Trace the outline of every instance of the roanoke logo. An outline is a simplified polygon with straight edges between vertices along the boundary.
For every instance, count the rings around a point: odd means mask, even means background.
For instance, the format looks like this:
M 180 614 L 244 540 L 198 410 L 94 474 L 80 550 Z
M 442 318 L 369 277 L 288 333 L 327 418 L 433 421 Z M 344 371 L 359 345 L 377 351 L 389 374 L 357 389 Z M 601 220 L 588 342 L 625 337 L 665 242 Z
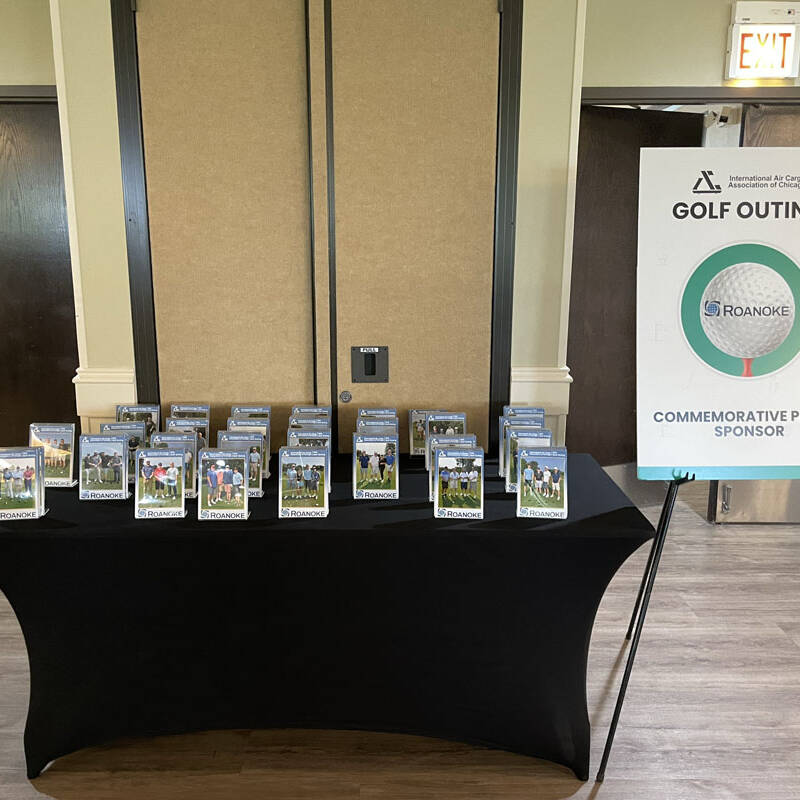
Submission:
M 722 190 L 720 185 L 715 183 L 711 178 L 714 174 L 712 170 L 701 170 L 701 172 L 693 187 L 692 192 L 697 194 L 714 193 L 721 193 Z
M 795 358 L 800 350 L 800 322 L 796 310 L 800 304 L 800 269 L 788 256 L 768 246 L 757 244 L 740 244 L 724 248 L 705 259 L 694 271 L 687 282 L 681 300 L 681 318 L 684 335 L 691 348 L 707 365 L 720 372 L 737 377 L 749 377 L 766 375 L 783 367 Z

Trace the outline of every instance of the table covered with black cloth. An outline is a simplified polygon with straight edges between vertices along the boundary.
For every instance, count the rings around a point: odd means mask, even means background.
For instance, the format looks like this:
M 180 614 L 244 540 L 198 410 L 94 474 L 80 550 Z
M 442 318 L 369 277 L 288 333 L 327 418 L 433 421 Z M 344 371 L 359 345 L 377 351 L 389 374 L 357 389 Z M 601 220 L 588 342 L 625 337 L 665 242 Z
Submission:
M 351 496 L 349 459 L 336 461 L 329 518 L 278 520 L 275 476 L 268 482 L 266 498 L 252 501 L 248 522 L 198 522 L 194 501 L 185 520 L 133 520 L 132 501 L 79 502 L 76 490 L 47 490 L 48 515 L 37 521 L 0 522 L 0 584 L 21 624 L 30 660 L 31 696 L 24 741 L 29 776 L 35 777 L 49 761 L 76 749 L 120 737 L 231 728 L 309 727 L 407 732 L 498 747 L 566 764 L 582 779 L 588 778 L 590 734 L 585 687 L 588 650 L 595 613 L 609 581 L 626 558 L 654 534 L 651 526 L 589 455 L 569 455 L 569 519 L 564 521 L 516 519 L 514 499 L 487 465 L 485 520 L 435 520 L 427 496 L 426 472 L 408 459 L 401 464 L 399 501 L 354 501 Z

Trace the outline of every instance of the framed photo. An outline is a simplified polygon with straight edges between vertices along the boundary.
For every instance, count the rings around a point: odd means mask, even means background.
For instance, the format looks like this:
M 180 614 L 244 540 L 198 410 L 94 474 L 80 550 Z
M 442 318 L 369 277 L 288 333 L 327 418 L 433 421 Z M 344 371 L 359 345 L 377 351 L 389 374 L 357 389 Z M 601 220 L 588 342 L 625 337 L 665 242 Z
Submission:
M 174 418 L 193 419 L 210 419 L 210 404 L 202 403 L 192 404 L 172 403 L 170 410 L 170 417 Z
M 399 497 L 399 440 L 397 434 L 381 435 L 372 435 L 357 432 L 353 436 L 352 476 L 353 488 L 353 498 L 358 499 L 395 499 Z
M 279 478 L 278 511 L 279 518 L 308 517 L 327 517 L 329 509 L 328 502 L 328 493 L 325 488 L 326 482 L 326 465 L 327 450 L 320 448 L 302 448 L 282 447 L 279 451 Z
M 426 415 L 425 432 L 426 441 L 432 435 L 462 435 L 467 432 L 466 425 L 466 413 L 433 412 Z M 426 449 L 426 459 L 425 463 L 426 469 L 430 469 L 430 453 Z
M 484 506 L 483 478 L 484 466 L 484 453 L 481 448 L 459 449 L 436 448 L 434 470 L 436 477 L 436 490 L 434 498 L 434 517 L 439 518 L 455 518 L 482 519 Z
M 567 450 L 563 447 L 541 448 L 523 448 L 518 450 L 518 467 L 520 479 L 517 495 L 517 516 L 539 518 L 566 519 L 568 515 L 567 470 Z
M 331 488 L 330 484 L 331 448 L 332 433 L 329 427 L 307 427 L 299 429 L 289 429 L 287 432 L 287 447 L 309 447 L 319 449 L 325 449 L 326 453 L 325 472 L 325 488 L 329 493 Z
M 413 409 L 408 412 L 409 453 L 411 456 L 420 455 L 425 455 L 425 445 L 426 441 L 425 424 L 427 415 L 438 411 L 433 409 L 425 410 Z
M 499 449 L 498 453 L 499 475 L 504 477 L 504 449 L 505 445 L 504 438 L 504 428 L 507 424 L 511 424 L 511 417 L 523 417 L 532 419 L 541 428 L 545 428 L 545 411 L 543 407 L 525 406 L 505 405 L 503 408 L 503 414 L 498 418 L 499 426 Z
M 176 517 L 182 518 L 186 515 L 185 502 L 185 447 L 168 449 L 160 448 L 143 448 L 137 451 L 135 486 L 135 519 Z
M 518 483 L 518 463 L 517 452 L 521 447 L 544 448 L 552 447 L 552 435 L 551 430 L 527 427 L 509 426 L 506 430 L 506 442 L 505 455 L 506 473 L 505 477 L 506 485 L 506 492 L 516 492 Z
M 79 445 L 80 472 L 79 477 L 79 500 L 127 499 L 130 495 L 128 488 L 128 436 L 115 434 L 85 434 L 80 436 Z
M 264 439 L 262 470 L 265 477 L 270 477 L 271 439 L 271 425 L 270 418 L 266 417 L 259 418 L 251 417 L 244 419 L 229 417 L 227 421 L 227 430 L 234 432 L 253 433 L 260 433 Z
M 146 444 L 149 444 L 151 435 L 160 429 L 160 406 L 156 404 L 136 404 L 134 405 L 117 405 L 116 410 L 116 420 L 119 422 L 144 422 L 145 426 Z
M 217 432 L 217 448 L 223 450 L 243 450 L 247 451 L 248 471 L 247 493 L 249 497 L 255 497 L 259 498 L 264 496 L 263 481 L 263 472 L 265 444 L 264 437 L 260 432 L 252 431 L 229 430 Z
M 129 484 L 133 484 L 135 480 L 136 466 L 136 451 L 141 447 L 147 446 L 146 423 L 142 421 L 140 422 L 125 422 L 101 423 L 100 428 L 100 433 L 107 434 L 124 435 L 128 437 L 128 478 Z
M 244 449 L 235 450 L 205 449 L 200 451 L 198 458 L 199 467 L 198 516 L 199 520 L 245 520 L 249 517 L 248 502 L 248 452 Z
M 544 428 L 544 414 L 527 414 L 529 415 L 507 416 L 503 416 L 499 418 L 499 448 L 498 473 L 501 477 L 505 477 L 505 469 L 506 431 L 512 424 L 518 427 Z
M 45 487 L 72 487 L 78 483 L 73 476 L 73 466 L 75 427 L 73 423 L 64 424 L 32 423 L 29 428 L 29 447 L 42 447 L 44 454 L 44 475 L 43 482 Z
M 158 432 L 152 435 L 152 447 L 160 449 L 182 449 L 184 453 L 184 470 L 183 474 L 184 492 L 186 498 L 195 498 L 197 494 L 197 435 L 193 432 L 180 433 L 172 432 Z
M 435 452 L 437 448 L 442 449 L 473 449 L 477 447 L 477 443 L 475 434 L 469 434 L 462 436 L 432 436 L 429 443 L 431 449 L 430 454 L 431 464 L 435 464 Z M 432 468 L 428 470 L 429 480 L 429 499 L 432 503 L 436 497 L 434 497 L 436 482 L 436 470 Z
M 194 433 L 197 439 L 197 450 L 199 451 L 208 447 L 210 425 L 208 419 L 192 418 L 187 419 L 168 417 L 165 423 L 166 432 L 177 433 Z
M 43 445 L 24 448 L 0 447 L 0 520 L 17 520 L 38 518 L 45 514 L 45 451 Z
M 271 405 L 266 405 L 251 404 L 247 405 L 237 405 L 231 406 L 231 410 L 230 417 L 236 419 L 261 418 L 271 418 Z

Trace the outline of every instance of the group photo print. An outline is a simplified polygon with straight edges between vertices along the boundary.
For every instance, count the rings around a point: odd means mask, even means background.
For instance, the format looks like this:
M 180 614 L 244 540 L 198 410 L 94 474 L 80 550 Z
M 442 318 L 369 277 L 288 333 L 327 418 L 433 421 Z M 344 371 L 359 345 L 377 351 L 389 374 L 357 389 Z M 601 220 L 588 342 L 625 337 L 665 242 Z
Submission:
M 307 507 L 324 508 L 326 499 L 325 478 L 325 468 L 324 461 L 317 456 L 310 456 L 306 458 L 299 456 L 285 462 L 281 466 L 281 499 L 284 507 Z
M 480 508 L 482 503 L 482 485 L 481 474 L 482 466 L 477 459 L 469 457 L 462 457 L 440 456 L 438 460 L 438 503 L 440 508 Z
M 214 508 L 221 510 L 242 508 L 246 491 L 245 482 L 245 459 L 238 457 L 225 457 L 213 459 L 205 459 L 202 464 L 201 485 L 201 502 L 204 508 Z
M 84 490 L 99 491 L 119 490 L 123 489 L 123 444 L 114 442 L 110 442 L 93 448 L 89 448 L 89 452 L 83 452 L 81 456 L 82 481 L 81 485 Z
M 0 510 L 19 510 L 36 508 L 36 476 L 35 461 L 34 457 L 26 458 L 16 457 L 12 459 L 0 457 Z
M 396 466 L 397 460 L 396 445 L 394 441 L 374 442 L 365 443 L 358 447 L 355 454 L 357 471 L 356 480 L 356 489 L 392 490 L 396 488 L 397 480 Z

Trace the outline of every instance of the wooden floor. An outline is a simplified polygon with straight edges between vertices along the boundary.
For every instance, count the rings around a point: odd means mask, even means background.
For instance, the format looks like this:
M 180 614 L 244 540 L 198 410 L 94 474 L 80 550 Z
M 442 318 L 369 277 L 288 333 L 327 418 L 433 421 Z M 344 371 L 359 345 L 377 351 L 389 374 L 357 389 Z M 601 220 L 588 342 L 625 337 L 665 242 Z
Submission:
M 581 784 L 566 769 L 525 757 L 419 737 L 336 731 L 225 731 L 139 741 L 127 741 L 85 750 L 59 760 L 32 785 L 25 778 L 21 741 L 28 694 L 27 662 L 22 638 L 14 616 L 0 594 L 0 797 L 4 800 L 45 796 L 67 800 L 170 800 L 355 798 L 381 800 L 505 798 L 514 799 L 601 798 L 605 800 L 727 800 L 731 798 L 800 799 L 800 526 L 710 526 L 691 508 L 704 509 L 703 486 L 686 487 L 678 505 L 605 784 Z M 600 609 L 591 648 L 589 679 L 589 705 L 593 728 L 593 772 L 598 764 L 624 660 L 623 636 L 646 556 L 646 548 L 631 558 L 614 579 Z M 653 520 L 658 512 L 652 489 L 637 498 Z

